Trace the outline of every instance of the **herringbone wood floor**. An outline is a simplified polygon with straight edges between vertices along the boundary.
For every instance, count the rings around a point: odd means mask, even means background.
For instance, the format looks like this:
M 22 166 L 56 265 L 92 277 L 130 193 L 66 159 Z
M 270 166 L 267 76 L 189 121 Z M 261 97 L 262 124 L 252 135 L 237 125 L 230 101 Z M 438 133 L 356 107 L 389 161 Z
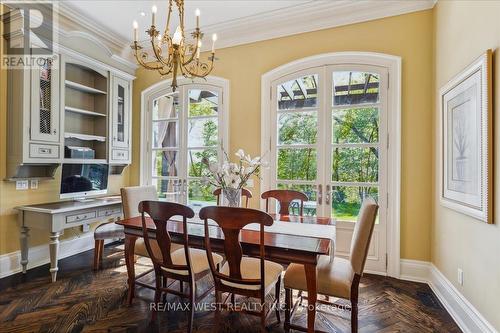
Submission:
M 106 247 L 105 253 L 104 268 L 98 272 L 91 271 L 92 250 L 60 261 L 60 269 L 57 283 L 49 283 L 48 266 L 36 268 L 28 272 L 26 276 L 19 274 L 0 280 L 0 332 L 185 332 L 188 319 L 182 310 L 160 313 L 158 323 L 150 323 L 150 303 L 153 298 L 152 292 L 143 288 L 138 289 L 138 296 L 131 307 L 124 305 L 127 288 L 126 283 L 126 270 L 121 250 L 122 246 Z M 371 275 L 364 275 L 360 285 L 360 332 L 461 332 L 427 285 Z M 350 332 L 349 311 L 329 308 L 318 312 L 316 325 L 318 329 L 333 332 Z M 224 313 L 219 332 L 256 332 L 260 329 L 257 317 L 233 313 Z M 195 315 L 195 332 L 215 332 L 213 312 L 198 310 Z M 283 332 L 282 324 L 278 324 L 274 315 L 270 315 L 268 322 L 270 332 Z M 305 325 L 305 310 L 300 307 L 293 321 Z M 138 272 L 150 269 L 147 260 L 141 259 L 136 266 Z M 167 302 L 179 304 L 179 299 L 170 295 Z M 209 304 L 214 298 L 210 295 L 203 301 Z M 209 278 L 201 284 L 205 287 L 211 283 Z M 152 277 L 147 275 L 146 280 L 152 281 Z M 338 304 L 346 304 L 339 300 Z

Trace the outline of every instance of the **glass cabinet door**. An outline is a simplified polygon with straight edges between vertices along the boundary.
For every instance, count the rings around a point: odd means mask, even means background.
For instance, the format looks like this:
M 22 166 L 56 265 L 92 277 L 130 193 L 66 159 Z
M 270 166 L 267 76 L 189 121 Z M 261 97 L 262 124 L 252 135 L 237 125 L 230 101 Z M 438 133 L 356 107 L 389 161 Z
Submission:
M 130 94 L 130 85 L 128 81 L 115 77 L 114 76 L 113 83 L 113 120 L 113 134 L 112 141 L 113 147 L 121 147 L 126 148 L 129 144 L 129 130 L 130 102 L 129 98 Z
M 41 58 L 36 62 L 37 66 L 31 69 L 31 114 L 30 139 L 34 141 L 42 141 L 59 142 L 59 120 L 60 114 L 58 104 L 58 88 L 59 74 L 56 63 L 50 58 Z

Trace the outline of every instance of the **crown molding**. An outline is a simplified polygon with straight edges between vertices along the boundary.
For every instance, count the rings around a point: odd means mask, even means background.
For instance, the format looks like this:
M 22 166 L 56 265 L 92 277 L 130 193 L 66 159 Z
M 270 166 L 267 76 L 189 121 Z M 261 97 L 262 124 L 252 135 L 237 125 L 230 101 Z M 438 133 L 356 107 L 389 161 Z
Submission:
M 240 19 L 203 27 L 204 33 L 208 34 L 217 33 L 218 37 L 217 48 L 222 48 L 271 39 L 330 28 L 384 18 L 433 8 L 437 0 L 429 0 L 407 1 L 401 0 L 387 1 L 365 0 L 360 1 L 342 0 L 340 1 L 314 1 L 284 9 L 269 12 Z

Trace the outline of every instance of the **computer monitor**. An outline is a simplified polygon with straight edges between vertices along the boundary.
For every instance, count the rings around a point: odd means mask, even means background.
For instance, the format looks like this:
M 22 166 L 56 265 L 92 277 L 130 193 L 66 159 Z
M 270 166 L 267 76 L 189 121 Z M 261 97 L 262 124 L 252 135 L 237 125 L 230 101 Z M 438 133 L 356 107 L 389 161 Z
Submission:
M 107 193 L 109 166 L 106 164 L 78 164 L 66 163 L 62 165 L 62 170 L 60 194 L 60 199 L 75 198 L 85 198 L 91 196 L 101 195 Z

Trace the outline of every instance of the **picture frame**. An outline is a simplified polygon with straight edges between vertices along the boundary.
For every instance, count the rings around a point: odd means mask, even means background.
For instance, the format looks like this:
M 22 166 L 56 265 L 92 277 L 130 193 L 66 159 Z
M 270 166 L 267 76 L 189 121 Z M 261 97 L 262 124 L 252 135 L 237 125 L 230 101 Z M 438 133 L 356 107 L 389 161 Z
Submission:
M 487 51 L 440 89 L 440 95 L 440 201 L 442 205 L 487 223 L 493 223 L 493 191 L 492 166 L 493 162 L 492 151 L 493 130 L 492 115 L 492 50 Z

